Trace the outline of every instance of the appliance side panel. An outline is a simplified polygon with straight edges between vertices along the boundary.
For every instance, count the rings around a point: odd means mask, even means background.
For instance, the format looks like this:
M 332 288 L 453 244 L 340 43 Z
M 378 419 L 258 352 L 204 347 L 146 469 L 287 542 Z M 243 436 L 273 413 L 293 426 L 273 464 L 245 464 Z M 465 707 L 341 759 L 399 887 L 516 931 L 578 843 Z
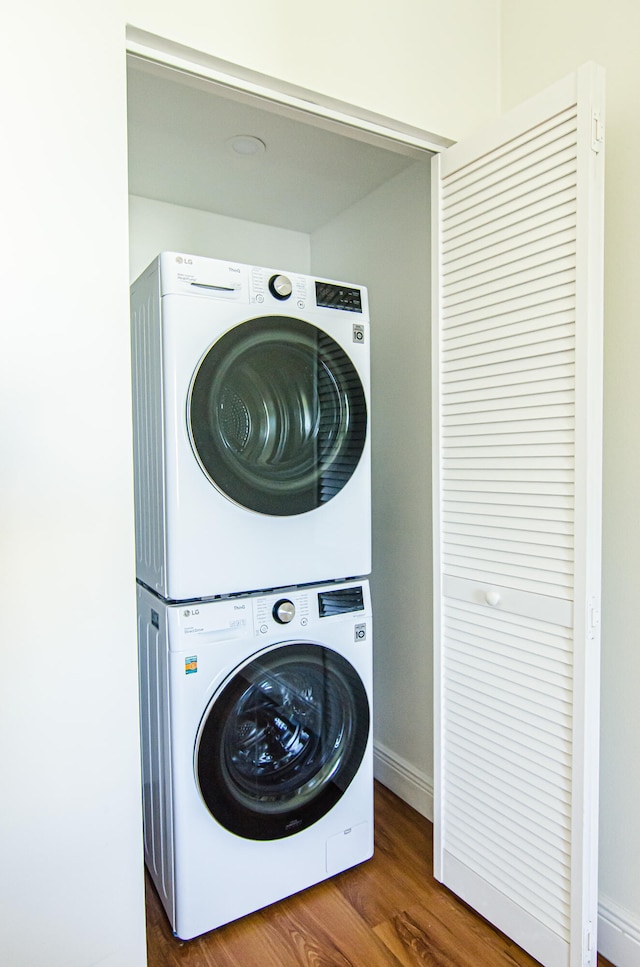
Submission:
M 172 780 L 170 750 L 170 720 L 169 703 L 167 631 L 164 609 L 154 609 L 151 596 L 139 589 L 138 608 L 140 698 L 143 794 L 144 845 L 145 861 L 168 916 L 173 924 L 175 903 L 172 795 Z
M 162 368 L 161 303 L 159 268 L 157 259 L 131 287 L 133 429 L 136 533 L 136 569 L 138 578 L 160 593 L 164 593 L 166 580 L 165 561 L 165 509 Z

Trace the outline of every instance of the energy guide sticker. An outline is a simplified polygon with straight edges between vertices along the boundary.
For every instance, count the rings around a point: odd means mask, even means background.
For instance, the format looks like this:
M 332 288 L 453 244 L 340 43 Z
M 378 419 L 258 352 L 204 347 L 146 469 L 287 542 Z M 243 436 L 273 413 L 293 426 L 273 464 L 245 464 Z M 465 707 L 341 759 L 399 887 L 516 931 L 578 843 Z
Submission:
M 197 656 L 193 656 L 185 658 L 185 674 L 192 674 L 197 672 Z

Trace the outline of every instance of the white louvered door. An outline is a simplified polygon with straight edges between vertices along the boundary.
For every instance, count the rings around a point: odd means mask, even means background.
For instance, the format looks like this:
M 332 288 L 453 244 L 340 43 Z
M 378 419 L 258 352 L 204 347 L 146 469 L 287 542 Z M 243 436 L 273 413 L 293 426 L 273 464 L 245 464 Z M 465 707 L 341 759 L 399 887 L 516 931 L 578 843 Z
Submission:
M 602 311 L 603 77 L 600 68 L 588 66 L 504 117 L 474 139 L 454 146 L 433 159 L 435 315 L 433 349 L 434 400 L 435 686 L 436 726 L 434 875 L 548 967 L 573 967 L 596 964 L 600 533 Z

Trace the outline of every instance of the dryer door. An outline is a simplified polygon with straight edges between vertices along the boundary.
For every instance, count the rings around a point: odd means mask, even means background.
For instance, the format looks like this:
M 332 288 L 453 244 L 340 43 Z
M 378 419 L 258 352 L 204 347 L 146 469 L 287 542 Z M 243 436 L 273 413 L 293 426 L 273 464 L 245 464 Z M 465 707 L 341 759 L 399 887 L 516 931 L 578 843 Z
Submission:
M 201 723 L 195 750 L 197 784 L 207 807 L 216 820 L 233 833 L 251 840 L 272 840 L 289 836 L 315 823 L 337 803 L 358 771 L 368 740 L 370 720 L 369 704 L 364 686 L 354 667 L 336 652 L 322 646 L 306 643 L 289 643 L 261 653 L 231 675 L 212 700 Z
M 188 424 L 192 447 L 205 474 L 222 493 L 239 505 L 265 515 L 292 516 L 316 509 L 340 492 L 356 469 L 366 441 L 367 409 L 363 386 L 353 363 L 335 340 L 313 325 L 294 318 L 269 316 L 249 320 L 227 332 L 205 352 L 194 375 L 189 393 Z

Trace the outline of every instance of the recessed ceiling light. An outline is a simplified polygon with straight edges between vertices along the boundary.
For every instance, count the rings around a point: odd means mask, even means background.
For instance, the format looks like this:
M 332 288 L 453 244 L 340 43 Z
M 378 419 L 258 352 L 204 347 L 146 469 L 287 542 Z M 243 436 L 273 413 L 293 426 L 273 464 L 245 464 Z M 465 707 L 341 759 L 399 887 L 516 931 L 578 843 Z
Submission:
M 266 144 L 260 139 L 254 136 L 248 135 L 238 135 L 228 139 L 227 144 L 235 154 L 247 157 L 259 155 L 266 151 Z

